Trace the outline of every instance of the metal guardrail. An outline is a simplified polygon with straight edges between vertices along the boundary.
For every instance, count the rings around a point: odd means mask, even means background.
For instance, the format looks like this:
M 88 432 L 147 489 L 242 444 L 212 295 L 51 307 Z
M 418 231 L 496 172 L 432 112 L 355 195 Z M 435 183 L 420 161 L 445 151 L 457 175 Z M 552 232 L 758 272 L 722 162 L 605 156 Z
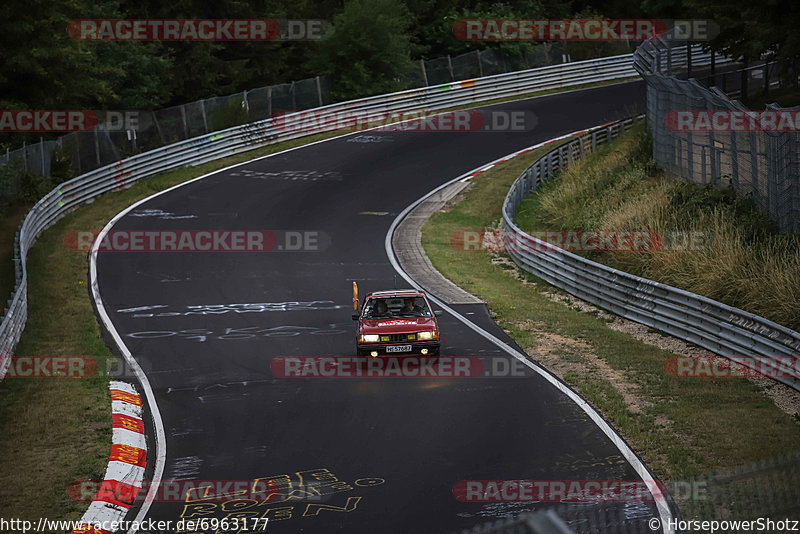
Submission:
M 282 113 L 313 108 L 330 104 L 330 80 L 323 75 L 311 78 L 257 88 L 229 95 L 208 98 L 176 106 L 148 111 L 136 111 L 130 120 L 120 112 L 108 114 L 101 110 L 93 111 L 101 124 L 91 130 L 69 133 L 56 139 L 25 144 L 20 148 L 0 155 L 0 188 L 3 180 L 13 193 L 19 193 L 25 172 L 51 177 L 53 161 L 59 160 L 59 167 L 69 163 L 77 174 L 82 174 L 129 156 L 223 129 L 241 125 Z M 567 52 L 565 42 L 540 43 L 521 55 L 504 54 L 500 49 L 475 50 L 459 55 L 419 60 L 420 67 L 402 75 L 398 90 L 412 89 L 557 64 Z
M 800 379 L 795 376 L 784 377 L 786 370 L 781 367 L 779 357 L 800 357 L 800 333 L 753 314 L 692 293 L 617 270 L 566 251 L 523 232 L 514 222 L 518 206 L 526 196 L 572 162 L 629 129 L 638 119 L 627 119 L 594 129 L 561 146 L 554 148 L 527 168 L 512 185 L 505 199 L 502 210 L 505 248 L 517 265 L 553 285 L 575 296 L 618 315 L 662 331 L 705 348 L 715 353 L 752 368 L 762 365 L 758 371 L 774 372 L 778 380 L 800 391 Z
M 568 87 L 588 83 L 622 79 L 636 76 L 631 55 L 622 55 L 496 75 L 376 96 L 314 108 L 303 113 L 314 112 L 323 124 L 330 125 L 314 131 L 286 131 L 269 119 L 234 127 L 172 144 L 133 156 L 91 171 L 61 184 L 36 203 L 26 216 L 16 235 L 14 256 L 16 280 L 14 292 L 0 324 L 0 380 L 5 374 L 15 347 L 24 328 L 27 316 L 27 281 L 26 260 L 28 252 L 39 234 L 68 212 L 106 192 L 122 189 L 145 177 L 184 166 L 193 166 L 279 142 L 285 141 L 336 128 L 337 120 L 324 121 L 325 117 L 336 117 L 343 113 L 424 110 L 441 110 L 501 98 L 512 97 L 538 91 Z
M 532 92 L 564 88 L 584 84 L 629 78 L 638 75 L 633 66 L 633 54 L 623 55 L 556 65 L 490 76 L 359 99 L 306 110 L 302 113 L 315 113 L 319 124 L 328 124 L 313 132 L 284 130 L 270 118 L 182 141 L 133 156 L 91 171 L 59 185 L 37 203 L 26 216 L 17 234 L 15 245 L 16 284 L 12 298 L 0 324 L 0 379 L 3 378 L 27 318 L 27 282 L 26 261 L 27 253 L 39 234 L 69 211 L 106 192 L 122 189 L 143 178 L 179 167 L 197 165 L 271 144 L 298 138 L 322 131 L 335 130 L 337 121 L 332 119 L 342 113 L 407 111 L 412 110 L 439 110 L 527 94 Z M 696 58 L 702 60 L 702 52 L 697 47 Z

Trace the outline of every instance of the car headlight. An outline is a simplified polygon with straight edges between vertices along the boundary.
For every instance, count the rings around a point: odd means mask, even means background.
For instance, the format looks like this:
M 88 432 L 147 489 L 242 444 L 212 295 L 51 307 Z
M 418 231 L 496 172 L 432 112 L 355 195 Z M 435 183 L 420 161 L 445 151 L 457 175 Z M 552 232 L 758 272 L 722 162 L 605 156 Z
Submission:
M 379 335 L 374 335 L 371 334 L 367 335 L 362 335 L 362 342 L 369 343 L 374 343 L 379 341 Z
M 418 333 L 418 339 L 421 340 L 430 340 L 435 339 L 438 337 L 436 331 L 424 331 Z

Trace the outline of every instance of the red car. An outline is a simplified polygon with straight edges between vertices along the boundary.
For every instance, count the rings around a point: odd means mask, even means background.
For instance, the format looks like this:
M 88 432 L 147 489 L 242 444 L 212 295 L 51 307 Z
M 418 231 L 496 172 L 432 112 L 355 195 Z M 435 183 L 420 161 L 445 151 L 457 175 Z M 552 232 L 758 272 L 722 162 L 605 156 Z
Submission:
M 435 356 L 440 353 L 439 332 L 436 316 L 439 312 L 434 313 L 424 292 L 417 290 L 397 290 L 372 292 L 366 295 L 359 311 L 357 289 L 354 282 L 354 307 L 357 312 L 352 315 L 353 320 L 358 321 L 358 331 L 357 352 L 359 356 L 373 356 L 399 354 L 416 354 Z

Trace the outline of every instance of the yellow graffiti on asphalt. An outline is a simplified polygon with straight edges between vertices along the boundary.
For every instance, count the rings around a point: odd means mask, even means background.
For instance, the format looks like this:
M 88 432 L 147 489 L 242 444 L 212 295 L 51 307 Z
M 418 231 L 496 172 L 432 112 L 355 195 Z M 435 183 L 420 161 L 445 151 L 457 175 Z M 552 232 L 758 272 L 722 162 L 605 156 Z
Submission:
M 326 467 L 297 472 L 257 478 L 248 482 L 249 488 L 214 493 L 212 486 L 201 486 L 187 490 L 180 518 L 186 520 L 186 524 L 192 524 L 191 520 L 214 517 L 227 520 L 232 524 L 251 525 L 255 524 L 264 525 L 277 521 L 306 517 L 315 517 L 329 513 L 348 513 L 356 510 L 363 497 L 359 495 L 338 495 L 384 484 L 386 479 L 375 477 L 356 478 L 352 483 L 340 479 Z M 246 527 L 236 531 L 211 530 L 207 531 L 179 530 L 182 534 L 218 534 L 234 532 L 238 534 L 245 534 Z

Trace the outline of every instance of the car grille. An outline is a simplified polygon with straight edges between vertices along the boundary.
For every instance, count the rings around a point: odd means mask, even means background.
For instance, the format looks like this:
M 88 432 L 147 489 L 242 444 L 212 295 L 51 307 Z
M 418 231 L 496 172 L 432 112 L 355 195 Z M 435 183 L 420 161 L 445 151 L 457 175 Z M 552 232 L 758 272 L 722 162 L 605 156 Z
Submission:
M 383 342 L 396 343 L 400 342 L 417 341 L 417 335 L 412 333 L 410 334 L 384 334 L 380 335 L 380 341 Z

